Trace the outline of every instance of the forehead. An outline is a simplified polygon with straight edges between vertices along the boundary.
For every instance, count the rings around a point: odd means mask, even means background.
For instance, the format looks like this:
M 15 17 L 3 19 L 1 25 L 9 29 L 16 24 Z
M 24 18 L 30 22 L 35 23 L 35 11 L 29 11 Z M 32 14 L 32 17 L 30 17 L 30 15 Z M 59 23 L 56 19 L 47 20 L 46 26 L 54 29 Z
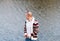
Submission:
M 32 13 L 31 12 L 27 12 L 26 15 L 32 16 Z

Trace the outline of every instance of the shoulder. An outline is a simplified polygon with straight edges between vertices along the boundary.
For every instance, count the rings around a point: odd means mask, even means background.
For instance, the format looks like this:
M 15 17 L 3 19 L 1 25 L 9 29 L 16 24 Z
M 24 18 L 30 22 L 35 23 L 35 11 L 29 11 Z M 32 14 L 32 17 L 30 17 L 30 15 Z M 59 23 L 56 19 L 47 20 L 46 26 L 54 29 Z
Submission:
M 26 24 L 26 21 L 25 22 Z
M 33 24 L 34 27 L 39 27 L 39 24 L 37 20 L 35 20 Z
M 36 20 L 34 20 L 35 25 L 37 23 L 39 22 Z

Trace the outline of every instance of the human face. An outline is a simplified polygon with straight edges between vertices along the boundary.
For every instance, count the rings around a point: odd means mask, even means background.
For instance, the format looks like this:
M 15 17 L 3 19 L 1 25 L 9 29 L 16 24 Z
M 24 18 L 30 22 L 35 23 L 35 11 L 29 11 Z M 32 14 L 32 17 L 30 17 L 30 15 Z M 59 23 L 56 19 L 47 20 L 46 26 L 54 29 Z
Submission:
M 31 13 L 27 13 L 26 16 L 26 17 L 27 20 L 31 20 L 32 18 L 32 14 Z
M 30 18 L 30 17 L 27 13 L 26 15 L 26 19 L 29 20 Z

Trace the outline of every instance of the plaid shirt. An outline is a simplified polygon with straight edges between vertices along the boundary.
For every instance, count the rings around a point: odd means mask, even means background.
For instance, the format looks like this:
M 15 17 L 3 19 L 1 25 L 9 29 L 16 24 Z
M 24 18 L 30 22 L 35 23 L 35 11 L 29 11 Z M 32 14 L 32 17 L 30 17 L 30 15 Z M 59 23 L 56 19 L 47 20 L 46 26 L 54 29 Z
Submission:
M 33 24 L 33 33 L 31 33 L 31 35 L 33 38 L 37 38 L 37 34 L 39 30 L 37 29 L 39 29 L 39 25 L 37 20 L 35 20 Z M 25 22 L 24 33 L 27 33 L 26 24 L 26 20 Z

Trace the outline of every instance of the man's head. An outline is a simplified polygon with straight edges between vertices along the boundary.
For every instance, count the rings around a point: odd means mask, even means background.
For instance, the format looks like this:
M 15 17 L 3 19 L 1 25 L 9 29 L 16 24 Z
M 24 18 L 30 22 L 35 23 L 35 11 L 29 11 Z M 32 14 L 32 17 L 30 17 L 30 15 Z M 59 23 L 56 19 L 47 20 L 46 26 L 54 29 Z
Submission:
M 32 19 L 32 12 L 27 12 L 26 14 L 26 18 L 28 21 L 31 17 Z

